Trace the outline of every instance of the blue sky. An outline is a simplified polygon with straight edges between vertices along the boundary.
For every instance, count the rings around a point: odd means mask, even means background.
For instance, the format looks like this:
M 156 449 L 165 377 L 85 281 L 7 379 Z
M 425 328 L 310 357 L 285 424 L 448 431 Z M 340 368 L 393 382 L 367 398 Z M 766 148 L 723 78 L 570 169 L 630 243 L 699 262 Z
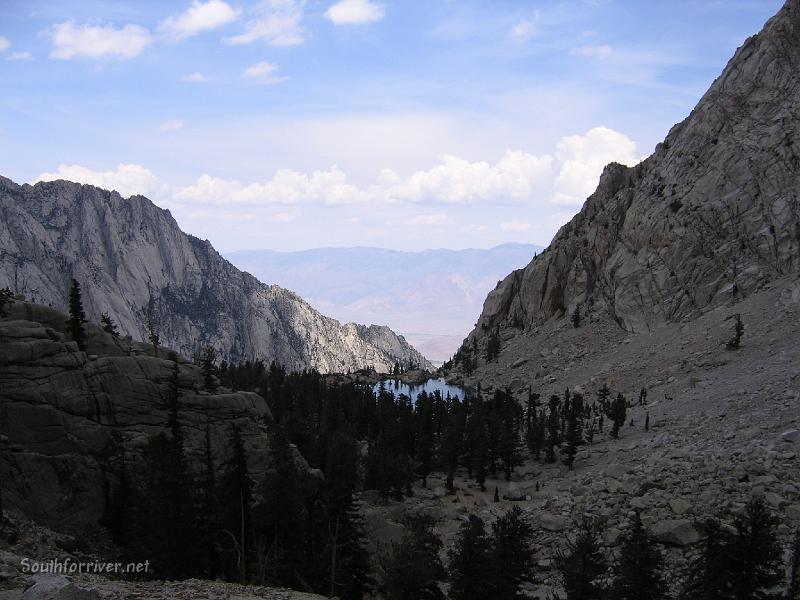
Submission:
M 465 0 L 304 0 L 86 1 L 0 0 L 0 173 L 21 183 L 60 177 L 147 196 L 172 212 L 184 230 L 210 240 L 222 252 L 248 248 L 297 249 L 321 246 L 368 245 L 402 249 L 486 247 L 510 240 L 545 244 L 593 190 L 603 165 L 612 159 L 631 164 L 648 155 L 673 124 L 684 118 L 746 37 L 757 32 L 783 0 L 674 0 L 670 1 L 574 0 L 481 1 Z

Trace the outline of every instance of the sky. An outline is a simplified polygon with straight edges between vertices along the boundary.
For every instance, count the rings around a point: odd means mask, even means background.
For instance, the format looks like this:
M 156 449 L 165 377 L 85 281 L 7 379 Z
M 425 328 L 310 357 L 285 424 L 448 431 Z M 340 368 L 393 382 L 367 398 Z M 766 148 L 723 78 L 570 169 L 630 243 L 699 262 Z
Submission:
M 172 213 L 184 231 L 209 240 L 222 252 L 246 249 L 296 250 L 316 247 L 365 245 L 403 249 L 490 247 L 507 241 L 546 244 L 592 192 L 605 163 L 633 164 L 650 154 L 672 125 L 685 118 L 742 42 L 782 6 L 783 0 L 249 0 L 0 1 L 0 174 L 21 183 L 62 178 L 118 190 L 124 197 L 141 193 Z

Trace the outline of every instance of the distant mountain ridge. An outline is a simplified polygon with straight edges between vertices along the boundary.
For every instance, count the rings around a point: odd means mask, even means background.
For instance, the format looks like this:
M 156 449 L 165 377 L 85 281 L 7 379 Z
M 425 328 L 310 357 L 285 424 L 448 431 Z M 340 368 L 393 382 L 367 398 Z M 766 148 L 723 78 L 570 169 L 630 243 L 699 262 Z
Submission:
M 316 308 L 339 319 L 386 323 L 396 331 L 401 331 L 410 342 L 432 360 L 445 360 L 453 353 L 475 322 L 485 296 L 508 271 L 526 265 L 541 248 L 535 245 L 509 243 L 486 249 L 435 249 L 413 252 L 371 247 L 320 248 L 293 252 L 279 252 L 271 250 L 247 250 L 227 253 L 225 258 L 263 281 L 271 281 L 299 293 Z
M 71 277 L 81 282 L 87 315 L 94 321 L 106 310 L 119 324 L 121 330 L 139 340 L 146 339 L 145 319 L 151 317 L 164 344 L 190 357 L 205 345 L 216 349 L 220 357 L 234 362 L 251 359 L 273 360 L 292 370 L 314 368 L 324 372 L 343 372 L 370 367 L 386 373 L 397 363 L 431 367 L 426 358 L 386 326 L 342 324 L 319 313 L 296 294 L 275 285 L 264 284 L 248 273 L 243 273 L 219 255 L 209 243 L 182 232 L 170 213 L 140 195 L 124 199 L 118 193 L 65 181 L 20 185 L 0 176 L 0 287 L 7 286 L 28 298 L 64 311 Z

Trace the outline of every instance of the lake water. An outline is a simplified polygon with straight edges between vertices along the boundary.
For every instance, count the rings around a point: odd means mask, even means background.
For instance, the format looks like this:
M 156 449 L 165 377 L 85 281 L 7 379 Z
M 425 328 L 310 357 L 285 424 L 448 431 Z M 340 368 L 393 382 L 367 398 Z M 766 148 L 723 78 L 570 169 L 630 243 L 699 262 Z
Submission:
M 443 379 L 429 379 L 422 384 L 412 385 L 406 384 L 399 380 L 393 379 L 383 380 L 384 389 L 391 391 L 397 396 L 401 394 L 408 396 L 414 401 L 423 391 L 432 394 L 438 390 L 444 398 L 449 393 L 451 397 L 458 396 L 462 401 L 465 397 L 465 390 L 461 387 L 449 384 Z M 377 383 L 373 388 L 376 394 L 380 388 L 381 384 Z

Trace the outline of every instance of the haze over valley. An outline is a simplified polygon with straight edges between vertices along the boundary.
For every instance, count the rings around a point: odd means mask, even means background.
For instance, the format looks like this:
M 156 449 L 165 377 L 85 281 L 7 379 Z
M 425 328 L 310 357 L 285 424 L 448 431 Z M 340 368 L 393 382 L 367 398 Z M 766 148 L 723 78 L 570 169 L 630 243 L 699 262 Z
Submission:
M 542 248 L 534 245 L 510 243 L 484 250 L 474 249 L 456 251 L 444 249 L 413 252 L 364 247 L 342 248 L 325 248 L 294 252 L 278 252 L 267 250 L 237 251 L 226 255 L 234 264 L 263 281 L 273 282 L 297 293 L 319 310 L 343 322 L 354 321 L 388 325 L 430 360 L 439 364 L 452 356 L 475 323 L 475 316 L 480 313 L 485 297 L 509 271 L 526 266 Z

